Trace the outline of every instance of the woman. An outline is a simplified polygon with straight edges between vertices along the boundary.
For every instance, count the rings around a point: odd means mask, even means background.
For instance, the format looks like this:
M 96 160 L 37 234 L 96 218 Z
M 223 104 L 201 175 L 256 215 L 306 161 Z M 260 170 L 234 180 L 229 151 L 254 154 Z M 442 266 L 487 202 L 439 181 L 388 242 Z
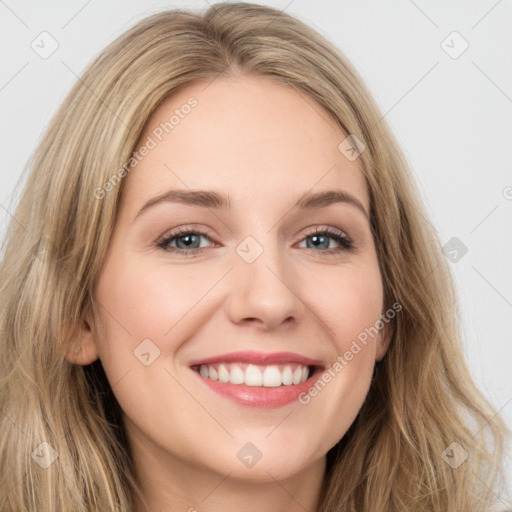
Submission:
M 1 271 L 1 382 L 2 434 L 0 441 L 2 511 L 204 510 L 431 511 L 481 511 L 491 507 L 506 428 L 474 385 L 463 360 L 456 324 L 455 299 L 449 272 L 437 239 L 426 221 L 415 187 L 394 138 L 362 82 L 345 58 L 317 33 L 284 12 L 252 4 L 226 3 L 213 6 L 203 14 L 175 10 L 148 17 L 111 44 L 91 65 L 63 103 L 38 148 L 24 193 L 9 229 Z

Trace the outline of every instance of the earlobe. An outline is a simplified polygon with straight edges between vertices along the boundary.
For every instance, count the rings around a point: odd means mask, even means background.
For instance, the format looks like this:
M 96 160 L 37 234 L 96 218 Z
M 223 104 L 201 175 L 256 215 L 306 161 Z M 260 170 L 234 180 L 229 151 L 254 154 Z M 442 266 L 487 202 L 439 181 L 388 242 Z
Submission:
M 84 320 L 78 328 L 75 338 L 68 348 L 66 355 L 66 359 L 72 364 L 87 365 L 95 361 L 99 356 L 93 332 L 88 321 Z

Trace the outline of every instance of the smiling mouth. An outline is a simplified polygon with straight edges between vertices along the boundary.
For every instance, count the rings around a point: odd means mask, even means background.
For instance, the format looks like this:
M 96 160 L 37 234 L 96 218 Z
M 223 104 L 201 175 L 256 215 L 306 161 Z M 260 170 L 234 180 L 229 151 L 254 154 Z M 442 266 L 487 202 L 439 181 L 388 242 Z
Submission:
M 250 350 L 223 354 L 189 361 L 189 367 L 205 385 L 220 396 L 233 401 L 241 405 L 263 409 L 271 409 L 285 406 L 296 401 L 299 395 L 307 391 L 325 368 L 320 359 L 313 359 L 304 355 L 291 352 L 275 352 L 271 353 Z
M 204 378 L 222 383 L 255 387 L 273 388 L 287 386 L 295 386 L 304 383 L 315 374 L 319 367 L 315 366 L 296 363 L 261 365 L 238 362 L 227 362 L 223 363 L 213 363 L 194 365 L 191 368 L 197 372 Z

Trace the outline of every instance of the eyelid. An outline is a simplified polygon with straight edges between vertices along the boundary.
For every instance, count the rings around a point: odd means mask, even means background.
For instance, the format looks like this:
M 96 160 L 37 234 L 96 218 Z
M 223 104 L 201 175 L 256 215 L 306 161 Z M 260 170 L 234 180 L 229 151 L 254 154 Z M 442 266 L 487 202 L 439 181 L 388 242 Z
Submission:
M 305 229 L 305 233 L 304 231 L 300 240 L 306 236 L 317 233 L 321 233 L 326 232 L 330 234 L 337 234 L 346 237 L 347 239 L 351 239 L 349 235 L 344 230 L 337 228 L 333 226 L 325 225 L 314 225 Z
M 212 232 L 213 231 L 200 225 L 189 224 L 191 225 L 186 225 L 167 231 L 156 240 L 156 244 L 163 242 L 171 238 L 179 237 L 181 233 L 182 234 L 194 233 L 195 234 L 208 236 L 212 241 L 216 237 L 212 236 Z M 195 227 L 199 225 L 201 227 Z
M 158 241 L 162 241 L 172 236 L 173 237 L 177 236 L 181 233 L 197 232 L 197 234 L 202 234 L 207 235 L 212 239 L 212 230 L 201 225 L 191 224 L 178 227 L 165 233 L 159 237 Z M 332 226 L 315 224 L 315 225 L 304 228 L 303 232 L 299 241 L 305 236 L 316 233 L 323 232 L 325 231 L 330 233 L 334 233 L 345 236 L 346 238 L 351 239 L 347 232 L 341 229 Z M 201 226 L 196 228 L 195 226 Z

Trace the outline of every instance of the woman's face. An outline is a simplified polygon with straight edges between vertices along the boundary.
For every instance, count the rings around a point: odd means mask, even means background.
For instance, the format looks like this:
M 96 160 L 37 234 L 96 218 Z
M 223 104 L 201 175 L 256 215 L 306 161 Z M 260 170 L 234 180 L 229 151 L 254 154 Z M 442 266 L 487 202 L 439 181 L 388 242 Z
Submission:
M 115 229 L 96 289 L 99 310 L 86 351 L 90 362 L 99 356 L 124 415 L 127 431 L 136 456 L 159 468 L 199 468 L 246 480 L 283 479 L 324 463 L 324 454 L 340 440 L 355 418 L 368 392 L 375 361 L 383 357 L 389 337 L 374 328 L 383 310 L 383 288 L 369 222 L 370 204 L 358 158 L 338 147 L 346 137 L 319 105 L 285 85 L 262 78 L 242 76 L 189 85 L 160 106 L 151 118 L 140 140 L 137 163 L 127 176 Z

